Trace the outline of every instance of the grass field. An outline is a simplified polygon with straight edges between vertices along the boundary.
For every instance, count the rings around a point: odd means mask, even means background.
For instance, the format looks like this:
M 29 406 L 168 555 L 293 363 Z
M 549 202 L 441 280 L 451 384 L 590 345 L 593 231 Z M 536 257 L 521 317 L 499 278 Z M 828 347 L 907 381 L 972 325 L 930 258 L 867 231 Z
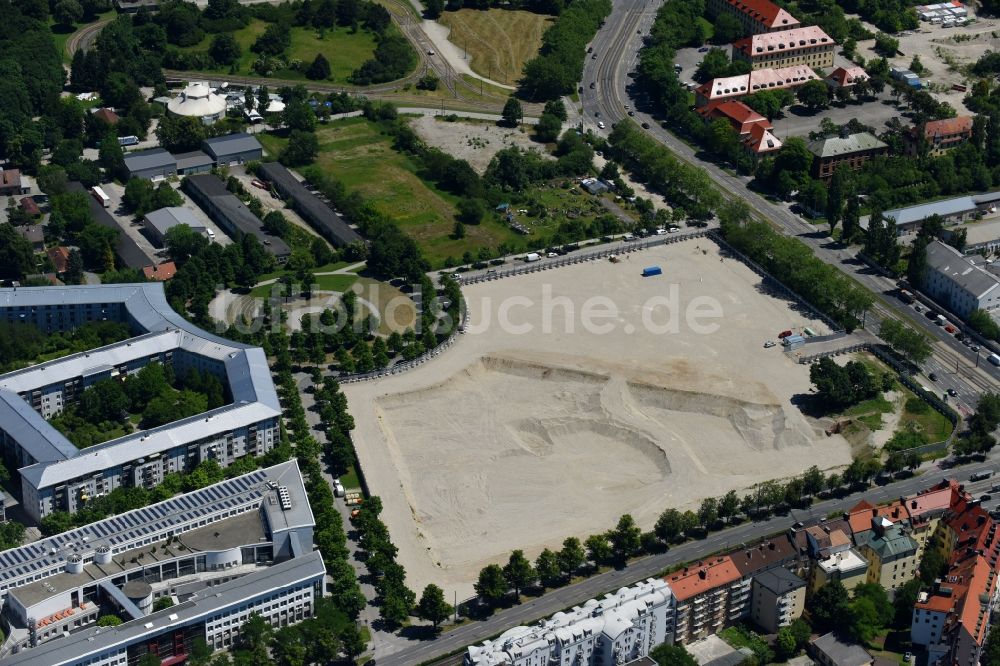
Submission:
M 518 10 L 507 10 L 494 8 L 487 10 L 463 9 L 456 12 L 444 12 L 437 21 L 450 28 L 449 40 L 468 53 L 471 60 L 470 67 L 478 74 L 506 84 L 513 84 L 521 75 L 525 63 L 537 54 L 541 46 L 541 36 L 552 22 L 554 17 Z
M 435 265 L 442 265 L 446 256 L 459 257 L 466 251 L 476 252 L 480 247 L 493 247 L 504 241 L 515 240 L 518 236 L 498 220 L 490 217 L 479 225 L 466 227 L 466 238 L 459 240 L 449 238 L 454 228 L 456 198 L 433 187 L 418 176 L 418 167 L 409 157 L 393 150 L 391 138 L 380 133 L 378 126 L 362 118 L 351 118 L 330 123 L 317 129 L 320 151 L 316 164 L 351 190 L 358 190 L 380 211 L 396 222 L 400 228 L 419 243 L 425 257 Z M 269 152 L 282 149 L 284 138 L 261 134 L 260 139 Z
M 291 27 L 291 46 L 286 53 L 290 60 L 301 60 L 307 67 L 320 52 L 329 60 L 332 81 L 346 82 L 347 77 L 365 61 L 371 58 L 376 46 L 375 37 L 368 31 L 359 31 L 352 34 L 349 29 L 340 27 L 326 31 L 322 39 L 316 30 L 300 27 Z M 234 36 L 242 49 L 242 56 L 237 65 L 237 74 L 252 74 L 251 67 L 258 56 L 249 49 L 268 26 L 264 21 L 254 19 L 245 27 L 235 32 Z M 274 71 L 273 76 L 280 79 L 305 80 L 304 73 L 288 69 Z M 178 49 L 182 51 L 207 51 L 213 36 L 207 35 L 199 44 Z M 221 67 L 208 72 L 222 74 L 230 73 L 229 67 Z

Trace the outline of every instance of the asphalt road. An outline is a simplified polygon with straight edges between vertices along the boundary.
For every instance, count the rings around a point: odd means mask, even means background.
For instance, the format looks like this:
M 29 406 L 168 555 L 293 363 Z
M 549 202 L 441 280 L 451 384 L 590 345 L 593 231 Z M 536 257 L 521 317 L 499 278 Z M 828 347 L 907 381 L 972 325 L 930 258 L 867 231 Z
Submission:
M 765 521 L 745 523 L 710 535 L 704 539 L 683 544 L 664 553 L 639 559 L 624 568 L 610 571 L 550 592 L 531 601 L 500 611 L 485 621 L 471 623 L 446 632 L 435 640 L 422 642 L 413 640 L 411 645 L 398 652 L 378 659 L 378 666 L 412 666 L 442 656 L 497 635 L 514 626 L 531 624 L 558 611 L 577 605 L 587 600 L 655 575 L 674 565 L 691 561 L 784 531 L 800 521 L 806 524 L 814 523 L 831 514 L 845 512 L 863 499 L 875 504 L 887 502 L 899 497 L 913 494 L 946 478 L 955 478 L 966 482 L 974 472 L 983 470 L 1000 471 L 1000 460 L 989 461 L 955 470 L 946 470 L 936 466 L 926 468 L 923 474 L 885 486 L 877 486 L 839 498 L 818 502 L 808 509 L 774 517 Z M 975 497 L 987 491 L 996 479 L 967 484 Z
M 888 314 L 899 316 L 928 335 L 934 343 L 934 356 L 923 365 L 924 375 L 934 373 L 939 381 L 923 383 L 943 394 L 950 387 L 959 393 L 956 406 L 963 414 L 972 411 L 981 392 L 1000 389 L 1000 370 L 981 359 L 938 326 L 891 296 L 896 287 L 894 281 L 879 274 L 856 258 L 856 249 L 844 247 L 828 236 L 826 227 L 814 226 L 790 211 L 787 204 L 772 201 L 746 188 L 751 178 L 732 173 L 711 162 L 700 159 L 695 150 L 661 127 L 657 119 L 647 112 L 651 110 L 628 90 L 628 74 L 634 70 L 643 35 L 647 34 L 660 3 L 652 0 L 622 0 L 615 4 L 612 13 L 592 43 L 596 57 L 585 62 L 581 96 L 586 127 L 606 136 L 614 123 L 626 118 L 629 111 L 633 111 L 635 123 L 649 123 L 648 134 L 671 150 L 678 158 L 705 169 L 722 191 L 735 194 L 745 201 L 763 217 L 776 223 L 787 234 L 796 236 L 810 247 L 817 257 L 852 276 L 876 296 L 876 306 L 866 314 L 865 328 L 877 334 L 879 322 Z M 607 127 L 601 130 L 597 122 L 603 122 Z

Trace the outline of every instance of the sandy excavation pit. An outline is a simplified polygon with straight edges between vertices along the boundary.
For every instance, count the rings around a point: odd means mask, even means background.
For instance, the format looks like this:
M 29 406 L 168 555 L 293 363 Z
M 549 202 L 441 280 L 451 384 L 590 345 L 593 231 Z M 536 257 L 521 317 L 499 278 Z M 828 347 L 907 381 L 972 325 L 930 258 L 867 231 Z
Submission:
M 712 242 L 700 239 L 638 253 L 618 264 L 595 262 L 467 287 L 472 329 L 451 349 L 418 370 L 376 382 L 346 385 L 359 457 L 372 491 L 382 497 L 386 520 L 412 584 L 419 588 L 430 581 L 468 595 L 479 569 L 521 547 L 532 558 L 545 546 L 556 548 L 566 536 L 584 537 L 610 527 L 627 511 L 646 529 L 665 507 L 693 508 L 702 498 L 800 472 L 814 463 L 829 468 L 850 462 L 849 446 L 841 437 L 826 437 L 790 404 L 791 395 L 809 391 L 808 369 L 761 345 L 782 329 L 809 326 L 823 332 L 823 325 L 759 290 L 760 279 L 737 260 L 724 259 Z M 677 333 L 653 333 L 643 326 L 643 316 L 660 306 L 652 299 L 666 293 L 677 284 L 682 307 L 705 295 L 716 299 L 723 313 L 715 333 L 701 335 L 682 323 Z M 589 296 L 606 295 L 616 307 L 612 331 L 601 334 L 583 329 L 578 318 L 572 333 L 560 324 L 542 333 L 544 291 L 568 298 L 578 315 Z M 498 325 L 498 314 L 513 297 L 528 297 L 535 305 L 518 305 L 516 323 L 533 325 L 534 331 L 518 334 Z M 640 278 L 641 267 L 656 263 L 665 268 L 663 277 Z

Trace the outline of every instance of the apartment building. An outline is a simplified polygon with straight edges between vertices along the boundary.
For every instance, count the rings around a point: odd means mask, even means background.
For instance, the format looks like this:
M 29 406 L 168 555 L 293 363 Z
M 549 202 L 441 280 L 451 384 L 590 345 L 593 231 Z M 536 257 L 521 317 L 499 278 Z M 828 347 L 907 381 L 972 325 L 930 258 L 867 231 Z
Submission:
M 803 614 L 806 594 L 806 581 L 783 567 L 775 567 L 754 575 L 752 585 L 751 618 L 754 623 L 770 633 L 775 633 L 781 628 L 789 625 Z
M 952 508 L 951 512 L 941 522 L 942 549 L 948 557 L 949 567 L 946 575 L 935 583 L 931 590 L 921 593 L 914 607 L 911 629 L 911 641 L 927 649 L 928 663 L 946 663 L 964 666 L 973 666 L 979 662 L 980 655 L 990 629 L 990 623 L 998 599 L 998 559 L 1000 555 L 1000 537 L 996 523 L 981 506 L 962 497 Z
M 807 147 L 814 156 L 812 167 L 812 176 L 828 181 L 832 178 L 834 172 L 842 165 L 846 165 L 853 171 L 860 170 L 866 162 L 875 157 L 887 154 L 889 146 L 867 132 L 859 133 L 821 139 L 810 142 Z
M 0 321 L 32 323 L 45 332 L 70 330 L 88 321 L 116 320 L 128 324 L 137 337 L 87 352 L 70 355 L 0 376 L 0 455 L 10 468 L 19 472 L 24 510 L 37 521 L 55 511 L 76 512 L 90 500 L 120 487 L 155 487 L 169 473 L 186 471 L 206 460 L 214 460 L 224 467 L 243 457 L 263 455 L 277 444 L 281 409 L 263 350 L 235 343 L 199 330 L 170 309 L 161 283 L 6 289 L 0 290 Z M 180 376 L 193 369 L 219 377 L 232 402 L 208 412 L 105 442 L 81 451 L 46 421 L 77 400 L 81 392 L 100 379 L 121 380 L 153 362 L 171 366 Z
M 940 156 L 952 149 L 964 144 L 971 140 L 973 127 L 973 118 L 969 116 L 960 117 L 929 121 L 923 124 L 912 127 L 904 136 L 904 148 L 907 155 L 917 156 L 924 147 L 928 156 Z
M 261 614 L 278 626 L 301 620 L 311 612 L 313 593 L 302 586 L 274 584 L 284 570 L 275 566 L 292 560 L 313 570 L 310 580 L 322 580 L 324 569 L 321 557 L 312 551 L 314 521 L 297 461 L 292 460 L 30 544 L 0 553 L 0 590 L 8 632 L 0 656 L 17 655 L 17 664 L 52 658 L 48 642 L 62 646 L 67 632 L 74 634 L 96 621 L 100 611 L 113 612 L 126 621 L 144 621 L 151 615 L 155 598 L 171 597 L 179 610 L 212 599 L 233 581 L 250 582 L 269 599 Z M 188 639 L 200 634 L 216 649 L 228 647 L 249 611 L 241 591 L 239 607 L 225 612 L 230 603 L 211 602 L 219 615 L 194 628 Z M 140 632 L 127 647 L 130 654 L 154 632 Z M 49 663 L 83 663 L 79 661 L 55 661 Z M 162 659 L 177 654 L 160 652 Z M 174 632 L 178 623 L 168 622 Z M 310 561 L 316 555 L 318 566 Z
M 922 289 L 925 293 L 948 310 L 964 319 L 977 310 L 993 311 L 1000 307 L 1000 277 L 986 270 L 974 260 L 965 256 L 955 248 L 939 241 L 933 241 L 927 247 L 927 271 Z
M 866 538 L 855 537 L 861 553 L 869 562 L 866 582 L 878 584 L 888 591 L 894 591 L 916 576 L 919 561 L 918 556 L 918 543 L 909 535 L 907 527 L 900 523 L 895 523 L 884 517 L 872 518 L 873 529 L 866 532 Z
M 748 62 L 753 70 L 801 66 L 826 69 L 833 67 L 836 42 L 817 26 L 808 26 L 773 32 L 757 34 L 733 42 L 732 60 Z
M 750 607 L 751 578 L 744 578 L 728 555 L 696 563 L 668 577 L 667 581 L 676 601 L 675 643 L 685 644 L 715 633 L 724 628 L 740 621 L 749 615 Z
M 560 612 L 532 627 L 519 626 L 509 630 L 497 638 L 468 648 L 464 657 L 464 666 L 604 666 L 627 663 L 646 657 L 653 648 L 660 644 L 673 642 L 674 602 L 671 590 L 665 581 L 656 579 L 649 580 L 607 595 L 602 600 L 592 599 L 568 612 Z
M 801 23 L 794 16 L 769 0 L 707 0 L 706 9 L 710 15 L 716 17 L 722 13 L 726 13 L 738 19 L 743 27 L 746 34 L 756 34 L 780 31 L 798 27 Z
M 851 590 L 858 584 L 865 582 L 869 563 L 853 546 L 849 535 L 850 525 L 845 519 L 838 523 L 814 525 L 803 530 L 808 544 L 808 551 L 813 559 L 809 582 L 809 589 L 812 594 L 828 582 L 835 580 L 840 581 L 846 589 Z

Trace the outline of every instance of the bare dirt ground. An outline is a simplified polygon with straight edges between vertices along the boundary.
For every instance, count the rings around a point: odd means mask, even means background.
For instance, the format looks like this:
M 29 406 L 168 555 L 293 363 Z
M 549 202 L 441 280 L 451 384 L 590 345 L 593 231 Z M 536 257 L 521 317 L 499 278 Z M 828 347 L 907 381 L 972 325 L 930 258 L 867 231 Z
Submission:
M 694 507 L 701 499 L 800 472 L 813 464 L 827 469 L 850 462 L 849 444 L 839 436 L 827 437 L 791 404 L 792 396 L 809 391 L 808 368 L 761 344 L 784 329 L 809 326 L 821 333 L 824 325 L 762 290 L 760 278 L 739 262 L 721 257 L 718 247 L 704 238 L 630 254 L 619 263 L 595 262 L 466 287 L 470 328 L 453 347 L 418 370 L 379 381 L 344 386 L 356 424 L 355 442 L 368 484 L 384 501 L 384 518 L 400 550 L 399 557 L 417 590 L 430 581 L 468 595 L 481 566 L 506 559 L 512 548 L 523 548 L 533 558 L 543 547 L 557 547 L 567 535 L 583 537 L 610 528 L 622 513 L 630 513 L 647 530 L 665 507 Z M 718 318 L 691 320 L 691 308 L 717 308 Z M 665 270 L 661 277 L 641 278 L 640 269 L 655 263 Z M 604 313 L 597 327 L 583 323 L 596 312 Z
M 505 148 L 515 145 L 525 150 L 532 149 L 546 155 L 542 145 L 532 139 L 528 131 L 497 126 L 495 123 L 462 121 L 450 122 L 428 116 L 411 119 L 411 126 L 428 145 L 435 147 L 456 158 L 466 160 L 480 175 L 484 173 L 490 161 L 496 153 Z

